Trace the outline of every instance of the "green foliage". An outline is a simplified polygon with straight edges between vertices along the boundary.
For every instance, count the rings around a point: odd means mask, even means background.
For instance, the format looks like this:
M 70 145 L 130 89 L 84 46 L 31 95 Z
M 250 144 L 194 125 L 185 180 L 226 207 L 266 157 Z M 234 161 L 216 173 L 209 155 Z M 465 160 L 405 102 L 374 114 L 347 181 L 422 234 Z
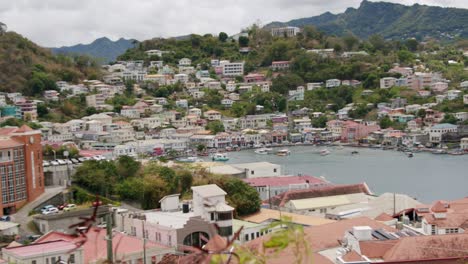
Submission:
M 468 35 L 468 30 L 460 25 L 468 25 L 468 17 L 466 9 L 444 8 L 433 6 L 420 5 L 406 6 L 399 4 L 381 2 L 363 1 L 358 9 L 350 9 L 345 12 L 336 15 L 327 13 L 319 16 L 292 20 L 281 25 L 296 26 L 301 26 L 312 25 L 328 34 L 343 36 L 354 34 L 363 39 L 368 38 L 375 34 L 379 34 L 386 39 L 405 39 L 409 36 L 421 39 L 425 37 L 450 40 L 454 35 L 462 39 Z M 356 45 L 355 41 L 347 41 L 347 49 L 352 49 Z
M 271 89 L 274 92 L 284 95 L 288 94 L 288 90 L 293 90 L 304 83 L 303 79 L 298 75 L 296 74 L 288 74 L 284 75 L 281 75 L 274 79 L 273 78 Z
M 328 121 L 328 119 L 325 115 L 321 115 L 321 116 L 317 118 L 313 118 L 311 119 L 312 123 L 312 126 L 318 128 L 325 128 Z
M 10 118 L 0 123 L 0 127 L 11 126 L 21 127 L 22 125 L 26 125 L 33 129 L 39 129 L 43 127 L 38 123 L 32 122 L 28 122 L 24 120 L 14 118 Z
M 113 194 L 116 183 L 117 183 L 118 175 L 117 169 L 114 163 L 110 161 L 98 161 L 90 160 L 84 162 L 81 166 L 77 168 L 75 175 L 73 177 L 74 183 L 80 186 L 84 187 L 91 192 L 99 195 L 104 197 L 108 197 Z
M 245 36 L 240 36 L 238 42 L 239 42 L 239 46 L 242 47 L 248 47 L 249 43 L 249 38 Z
M 267 263 L 271 260 L 276 259 L 278 255 L 284 250 L 288 248 L 293 252 L 294 258 L 288 260 L 293 263 L 314 263 L 312 257 L 312 251 L 310 247 L 308 239 L 305 234 L 303 226 L 292 223 L 290 218 L 284 217 L 279 221 L 273 222 L 264 230 L 275 230 L 274 232 L 267 236 L 263 242 L 263 250 L 254 249 L 247 246 L 238 246 L 234 252 L 239 256 L 240 263 Z
M 393 121 L 387 116 L 383 117 L 380 121 L 379 124 L 382 129 L 385 129 L 391 127 L 393 125 Z
M 220 132 L 224 132 L 225 130 L 223 123 L 219 120 L 213 120 L 215 121 L 211 121 L 207 124 L 206 129 L 211 131 L 211 133 L 215 135 Z
M 445 114 L 444 117 L 441 121 L 441 123 L 446 123 L 455 124 L 459 121 L 458 120 L 453 114 L 447 113 L 449 114 Z
M 40 95 L 44 90 L 51 89 L 56 89 L 55 81 L 63 79 L 67 81 L 76 82 L 82 79 L 89 78 L 92 74 L 96 77 L 100 77 L 100 71 L 96 63 L 91 63 L 83 65 L 78 65 L 80 55 L 73 58 L 61 55 L 55 56 L 47 49 L 40 47 L 18 34 L 11 31 L 2 35 L 0 39 L 0 54 L 2 54 L 0 61 L 0 75 L 1 91 L 6 92 L 21 92 L 27 95 Z
M 116 166 L 117 172 L 121 179 L 125 179 L 128 178 L 133 177 L 137 174 L 142 164 L 131 157 L 124 155 L 125 156 L 121 156 L 117 159 Z
M 236 215 L 241 216 L 251 214 L 256 212 L 260 209 L 261 201 L 256 190 L 252 187 L 246 183 L 239 179 L 234 177 L 220 177 L 214 176 L 207 182 L 216 184 L 228 194 L 226 198 L 229 204 L 236 209 Z
M 226 42 L 226 41 L 228 37 L 228 35 L 224 32 L 220 32 L 218 36 L 218 40 L 222 42 Z

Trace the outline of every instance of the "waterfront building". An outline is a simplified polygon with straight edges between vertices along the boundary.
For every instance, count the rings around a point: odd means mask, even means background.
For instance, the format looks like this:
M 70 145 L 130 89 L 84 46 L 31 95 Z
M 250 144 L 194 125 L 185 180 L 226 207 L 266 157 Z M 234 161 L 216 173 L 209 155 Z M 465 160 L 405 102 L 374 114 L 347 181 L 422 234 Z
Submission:
M 438 124 L 433 126 L 429 128 L 429 132 L 430 142 L 433 144 L 440 144 L 442 140 L 442 135 L 446 133 L 453 132 L 457 132 L 458 126 L 446 123 L 442 124 Z

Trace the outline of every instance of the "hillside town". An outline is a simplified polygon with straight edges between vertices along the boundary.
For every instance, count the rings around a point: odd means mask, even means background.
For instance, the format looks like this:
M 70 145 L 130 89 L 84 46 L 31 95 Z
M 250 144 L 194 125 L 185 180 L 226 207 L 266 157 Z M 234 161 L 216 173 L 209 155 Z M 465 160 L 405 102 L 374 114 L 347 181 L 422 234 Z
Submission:
M 468 197 L 464 188 L 468 147 L 468 44 L 452 35 L 439 33 L 454 40 L 448 43 L 429 37 L 393 39 L 375 35 L 361 39 L 351 34 L 341 36 L 327 33 L 308 25 L 298 27 L 287 24 L 253 25 L 232 36 L 225 33 L 134 41 L 116 60 L 103 63 L 90 57 L 73 54 L 53 54 L 8 31 L 5 24 L 0 23 L 0 44 L 26 50 L 31 54 L 27 78 L 0 84 L 0 239 L 0 263 L 54 264 L 59 263 L 278 263 L 351 264 L 398 263 L 457 264 L 468 260 Z M 24 90 L 14 87 L 24 81 Z

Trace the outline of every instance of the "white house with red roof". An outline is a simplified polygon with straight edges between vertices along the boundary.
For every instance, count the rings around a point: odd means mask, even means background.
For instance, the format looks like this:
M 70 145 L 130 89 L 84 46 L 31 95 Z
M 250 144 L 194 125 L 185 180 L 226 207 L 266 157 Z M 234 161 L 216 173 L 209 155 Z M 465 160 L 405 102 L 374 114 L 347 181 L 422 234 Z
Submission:
M 73 241 L 59 240 L 52 240 L 32 244 L 30 245 L 24 245 L 8 247 L 2 249 L 2 258 L 8 263 L 29 263 L 36 264 L 59 263 L 90 263 L 85 261 L 85 254 L 83 248 L 76 245 Z
M 259 194 L 261 200 L 267 200 L 271 196 L 275 196 L 281 193 L 293 190 L 307 189 L 331 184 L 325 180 L 321 178 L 311 176 L 307 176 L 293 176 L 271 177 L 267 177 L 247 178 L 242 180 L 256 189 Z
M 107 259 L 107 237 L 105 229 L 93 227 L 86 233 L 86 237 L 69 235 L 54 231 L 48 233 L 41 237 L 32 244 L 25 246 L 21 246 L 22 250 L 27 252 L 35 249 L 42 258 L 44 252 L 56 252 L 57 246 L 61 246 L 62 261 L 70 261 L 64 263 L 104 263 Z M 164 255 L 176 252 L 172 248 L 150 241 L 143 242 L 143 239 L 131 236 L 118 232 L 114 231 L 112 235 L 112 243 L 115 263 L 143 263 L 143 257 L 144 245 L 146 250 L 146 263 L 156 263 L 160 261 Z M 55 263 L 51 256 L 48 261 L 44 258 L 37 259 L 36 264 Z M 75 253 L 75 262 L 71 262 L 70 257 Z M 2 252 L 11 250 L 9 248 L 2 250 Z M 16 252 L 16 246 L 12 251 Z M 33 262 L 24 262 L 27 263 L 35 263 Z M 58 260 L 57 256 L 54 260 Z

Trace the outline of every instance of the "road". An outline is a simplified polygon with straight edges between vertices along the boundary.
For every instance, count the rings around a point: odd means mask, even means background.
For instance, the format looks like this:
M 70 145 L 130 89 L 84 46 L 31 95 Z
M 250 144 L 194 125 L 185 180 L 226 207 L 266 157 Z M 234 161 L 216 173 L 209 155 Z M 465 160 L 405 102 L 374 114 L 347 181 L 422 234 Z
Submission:
M 11 222 L 15 222 L 20 224 L 20 235 L 31 234 L 35 232 L 29 228 L 28 223 L 32 220 L 32 216 L 29 216 L 29 212 L 30 212 L 36 207 L 63 191 L 66 187 L 60 186 L 58 187 L 54 187 L 46 188 L 44 193 L 35 200 L 27 204 L 17 211 L 15 214 L 11 215 Z

